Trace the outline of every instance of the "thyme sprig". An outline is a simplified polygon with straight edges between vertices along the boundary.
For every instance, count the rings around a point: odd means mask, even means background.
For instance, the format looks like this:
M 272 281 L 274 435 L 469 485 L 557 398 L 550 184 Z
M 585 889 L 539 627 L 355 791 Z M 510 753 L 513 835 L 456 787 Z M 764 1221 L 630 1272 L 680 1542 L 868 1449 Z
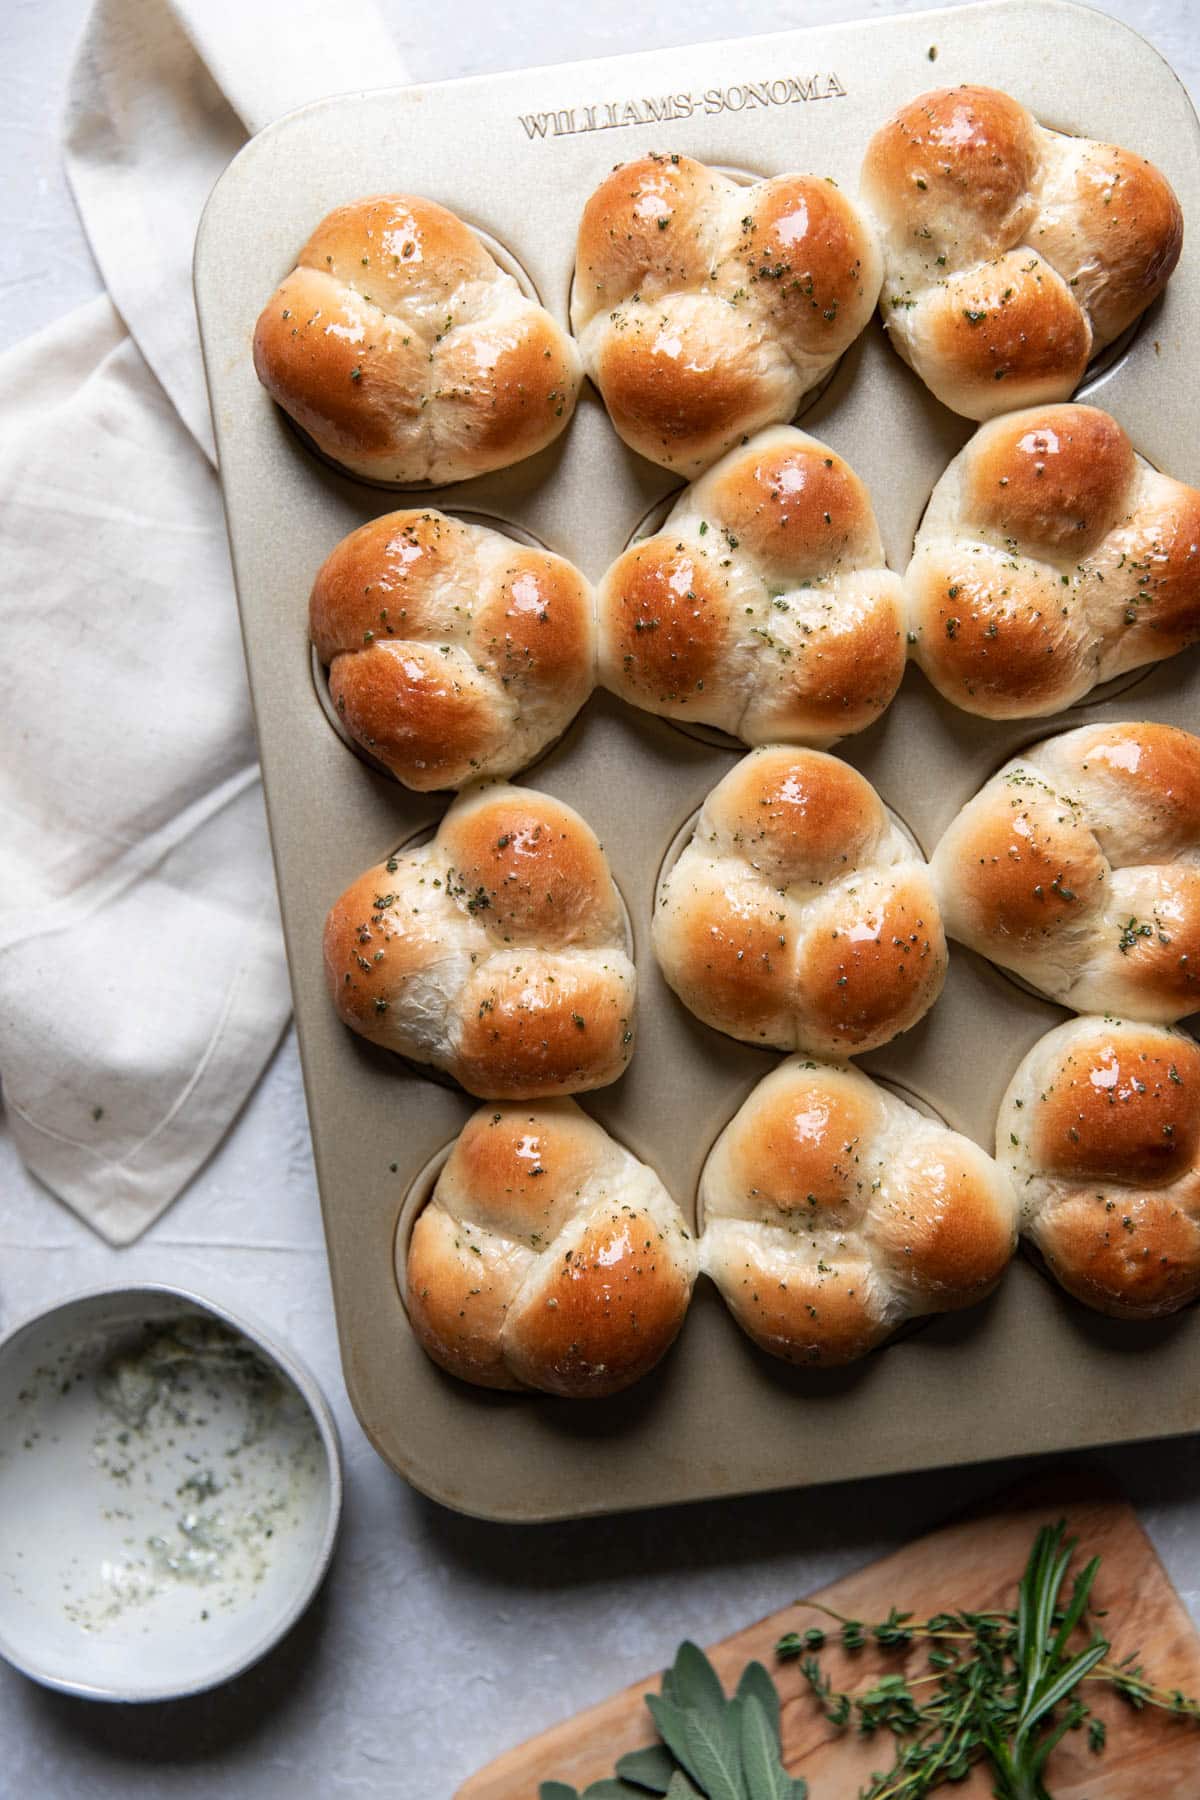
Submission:
M 1075 1577 L 1068 1598 L 1063 1599 L 1064 1582 L 1077 1545 L 1062 1523 L 1038 1531 L 1013 1611 L 945 1612 L 920 1621 L 893 1608 L 886 1619 L 871 1625 L 809 1602 L 836 1623 L 842 1648 L 855 1653 L 869 1643 L 898 1652 L 928 1644 L 928 1673 L 912 1678 L 889 1673 L 855 1693 L 836 1690 L 816 1656 L 829 1635 L 819 1628 L 786 1634 L 775 1647 L 781 1660 L 797 1660 L 806 1683 L 833 1725 L 868 1736 L 887 1730 L 897 1740 L 893 1763 L 860 1791 L 860 1800 L 920 1800 L 944 1783 L 961 1781 L 978 1761 L 989 1763 L 997 1800 L 1051 1800 L 1043 1778 L 1050 1755 L 1067 1732 L 1087 1728 L 1090 1749 L 1102 1752 L 1107 1732 L 1081 1695 L 1088 1683 L 1103 1682 L 1137 1710 L 1153 1705 L 1181 1717 L 1200 1718 L 1200 1702 L 1149 1682 L 1135 1654 L 1114 1663 L 1109 1640 L 1096 1631 L 1090 1600 L 1101 1559 L 1093 1557 Z M 1089 1642 L 1074 1648 L 1085 1626 L 1090 1626 Z

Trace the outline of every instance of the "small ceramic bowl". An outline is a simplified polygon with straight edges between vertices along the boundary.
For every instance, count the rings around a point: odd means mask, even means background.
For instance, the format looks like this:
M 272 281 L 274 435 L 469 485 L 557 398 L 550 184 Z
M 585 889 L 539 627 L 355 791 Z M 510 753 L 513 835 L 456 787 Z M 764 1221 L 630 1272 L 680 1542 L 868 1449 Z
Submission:
M 0 1654 L 34 1680 L 72 1694 L 120 1702 L 171 1699 L 216 1686 L 253 1664 L 283 1636 L 310 1602 L 329 1564 L 340 1515 L 342 1484 L 337 1428 L 312 1375 L 255 1327 L 181 1289 L 152 1285 L 86 1293 L 33 1317 L 0 1340 Z

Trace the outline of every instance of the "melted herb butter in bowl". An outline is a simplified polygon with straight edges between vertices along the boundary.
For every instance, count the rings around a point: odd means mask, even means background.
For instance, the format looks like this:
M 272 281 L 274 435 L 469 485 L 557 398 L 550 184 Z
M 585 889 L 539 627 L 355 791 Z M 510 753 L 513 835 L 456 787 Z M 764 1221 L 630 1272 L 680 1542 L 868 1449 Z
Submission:
M 94 1376 L 96 1420 L 90 1447 L 90 1461 L 111 1482 L 111 1503 L 102 1509 L 104 1521 L 118 1528 L 119 1541 L 101 1558 L 98 1583 L 81 1591 L 67 1582 L 64 1608 L 84 1629 L 95 1628 L 130 1604 L 140 1604 L 174 1582 L 206 1589 L 198 1616 L 203 1623 L 217 1610 L 237 1607 L 247 1588 L 265 1580 L 277 1535 L 297 1530 L 311 1510 L 325 1475 L 325 1453 L 312 1416 L 300 1397 L 246 1340 L 215 1319 L 198 1314 L 183 1317 L 169 1329 L 148 1328 L 143 1342 L 124 1346 L 106 1359 Z

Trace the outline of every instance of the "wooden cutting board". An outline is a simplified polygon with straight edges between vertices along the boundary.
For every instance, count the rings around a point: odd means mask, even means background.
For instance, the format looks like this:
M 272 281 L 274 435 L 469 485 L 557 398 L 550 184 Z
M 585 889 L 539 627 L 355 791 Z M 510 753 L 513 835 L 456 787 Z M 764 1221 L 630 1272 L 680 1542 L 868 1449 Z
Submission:
M 1030 1496 L 946 1527 L 812 1596 L 848 1616 L 871 1621 L 885 1617 L 891 1604 L 922 1617 L 949 1607 L 977 1610 L 1014 1605 L 1017 1585 L 1037 1527 L 1064 1516 L 1081 1545 L 1080 1557 L 1103 1556 L 1093 1603 L 1107 1611 L 1116 1656 L 1136 1651 L 1150 1679 L 1192 1695 L 1200 1694 L 1200 1638 L 1130 1506 L 1114 1500 L 1063 1501 Z M 1200 1725 L 1148 1710 L 1139 1714 L 1098 1687 L 1089 1689 L 1109 1727 L 1109 1746 L 1099 1758 L 1088 1750 L 1083 1732 L 1068 1734 L 1049 1764 L 1048 1785 L 1056 1800 L 1194 1800 L 1200 1797 Z M 852 1800 L 874 1770 L 891 1766 L 890 1742 L 833 1732 L 809 1694 L 796 1664 L 776 1665 L 772 1648 L 782 1633 L 822 1623 L 820 1616 L 797 1602 L 710 1648 L 710 1657 L 729 1690 L 747 1661 L 758 1658 L 773 1672 L 781 1694 L 784 1757 L 790 1773 L 808 1778 L 812 1800 Z M 612 1772 L 616 1757 L 655 1740 L 643 1695 L 659 1687 L 654 1675 L 503 1755 L 460 1788 L 455 1800 L 535 1800 L 540 1781 L 557 1777 L 580 1788 Z M 828 1644 L 820 1658 L 837 1685 L 853 1691 L 888 1671 L 925 1672 L 925 1659 L 918 1647 L 905 1659 L 869 1648 L 851 1657 Z M 945 1791 L 969 1800 L 988 1800 L 991 1781 L 978 1767 L 968 1781 Z

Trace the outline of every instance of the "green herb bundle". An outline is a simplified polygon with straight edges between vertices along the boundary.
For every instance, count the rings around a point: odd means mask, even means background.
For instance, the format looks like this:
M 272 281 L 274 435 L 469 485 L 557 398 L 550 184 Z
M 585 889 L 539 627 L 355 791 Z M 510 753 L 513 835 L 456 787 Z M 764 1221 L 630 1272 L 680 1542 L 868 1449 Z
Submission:
M 1103 1683 L 1136 1710 L 1151 1706 L 1192 1721 L 1200 1717 L 1200 1701 L 1154 1685 L 1132 1655 L 1114 1663 L 1109 1640 L 1096 1630 L 1090 1600 L 1101 1559 L 1093 1557 L 1075 1578 L 1064 1604 L 1063 1585 L 1077 1545 L 1061 1522 L 1038 1533 L 1021 1582 L 1015 1611 L 947 1611 L 920 1622 L 894 1608 L 876 1624 L 848 1618 L 807 1602 L 836 1621 L 841 1647 L 853 1653 L 869 1645 L 901 1653 L 927 1645 L 927 1672 L 912 1678 L 895 1672 L 854 1693 L 836 1690 L 815 1654 L 828 1642 L 826 1630 L 787 1633 L 775 1647 L 780 1660 L 795 1660 L 831 1725 L 867 1736 L 887 1732 L 895 1743 L 893 1764 L 859 1791 L 859 1800 L 921 1800 L 943 1784 L 963 1781 L 977 1763 L 988 1763 L 996 1800 L 1053 1800 L 1043 1780 L 1048 1760 L 1066 1732 L 1086 1729 L 1089 1747 L 1098 1755 L 1105 1747 L 1106 1727 L 1082 1698 L 1088 1684 Z M 713 1667 L 695 1645 L 684 1642 L 658 1696 L 646 1696 L 662 1744 L 622 1757 L 613 1777 L 590 1784 L 582 1796 L 563 1782 L 542 1783 L 539 1800 L 644 1800 L 651 1794 L 674 1800 L 806 1800 L 807 1784 L 786 1774 L 781 1760 L 780 1701 L 774 1682 L 761 1663 L 748 1664 L 733 1698 L 726 1697 Z
M 780 1703 L 775 1684 L 763 1665 L 753 1661 L 744 1668 L 735 1696 L 727 1698 L 711 1662 L 692 1642 L 681 1644 L 672 1668 L 663 1675 L 660 1695 L 645 1698 L 663 1744 L 626 1755 L 618 1761 L 614 1778 L 591 1783 L 581 1797 L 567 1783 L 542 1782 L 539 1800 L 647 1800 L 648 1795 L 666 1796 L 666 1800 L 807 1800 L 807 1783 L 788 1776 L 781 1761 Z
M 857 1694 L 835 1691 L 814 1654 L 827 1640 L 823 1630 L 787 1634 L 775 1647 L 781 1660 L 799 1659 L 802 1674 L 833 1725 L 844 1728 L 854 1723 L 863 1736 L 886 1730 L 897 1740 L 893 1765 L 861 1791 L 859 1800 L 921 1800 L 943 1784 L 963 1780 L 977 1761 L 989 1763 L 996 1800 L 1053 1800 L 1042 1779 L 1050 1755 L 1067 1732 L 1087 1727 L 1089 1745 L 1096 1754 L 1104 1750 L 1106 1730 L 1081 1696 L 1086 1683 L 1103 1682 L 1136 1709 L 1154 1705 L 1179 1716 L 1200 1717 L 1200 1703 L 1150 1684 L 1132 1656 L 1113 1664 L 1110 1642 L 1094 1630 L 1082 1649 L 1071 1644 L 1090 1617 L 1089 1602 L 1101 1559 L 1094 1556 L 1074 1579 L 1069 1599 L 1062 1605 L 1062 1588 L 1077 1545 L 1061 1522 L 1038 1533 L 1020 1585 L 1016 1611 L 946 1612 L 920 1622 L 893 1609 L 886 1620 L 870 1625 L 835 1614 L 843 1647 L 856 1652 L 868 1642 L 899 1651 L 918 1643 L 928 1643 L 928 1672 L 914 1679 L 889 1674 Z

